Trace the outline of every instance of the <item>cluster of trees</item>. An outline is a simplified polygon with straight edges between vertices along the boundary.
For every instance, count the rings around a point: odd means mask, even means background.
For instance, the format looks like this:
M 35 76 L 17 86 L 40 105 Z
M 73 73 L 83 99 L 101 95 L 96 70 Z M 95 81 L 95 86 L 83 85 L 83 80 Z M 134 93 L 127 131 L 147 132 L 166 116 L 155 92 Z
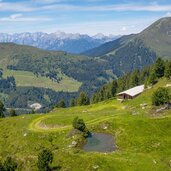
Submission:
M 50 171 L 52 170 L 50 166 L 50 165 L 53 161 L 53 152 L 52 154 L 51 150 L 47 149 L 43 149 L 38 155 L 37 167 L 39 171 Z M 18 167 L 18 166 L 17 162 L 10 157 L 8 157 L 3 161 L 4 162 L 0 161 L 0 171 L 16 171 Z
M 128 73 L 121 77 L 117 80 L 115 80 L 110 83 L 103 85 L 97 92 L 92 95 L 91 100 L 89 97 L 85 92 L 81 92 L 78 97 L 79 98 L 72 98 L 70 101 L 70 107 L 77 106 L 89 105 L 91 103 L 95 103 L 109 99 L 116 96 L 116 94 L 127 89 L 140 85 L 145 84 L 145 86 L 151 86 L 157 83 L 158 79 L 165 76 L 167 79 L 171 79 L 171 61 L 165 61 L 160 58 L 158 58 L 155 63 L 151 66 L 149 66 L 141 70 L 135 70 L 132 72 Z M 62 108 L 64 108 L 68 106 L 63 98 L 62 100 L 58 102 L 57 107 Z
M 6 117 L 5 116 L 6 109 L 4 105 L 0 100 L 0 118 Z M 8 114 L 8 115 L 12 117 L 17 116 L 16 111 L 13 109 L 11 109 Z
M 15 78 L 12 76 L 7 77 L 6 79 L 4 78 L 3 77 L 3 71 L 4 70 L 0 69 L 0 92 L 9 92 L 17 90 L 16 89 L 16 85 Z
M 157 84 L 158 79 L 165 76 L 167 79 L 171 79 L 171 61 L 165 61 L 160 58 L 158 58 L 154 64 L 154 65 L 145 68 L 141 70 L 136 70 L 130 73 L 126 74 L 117 80 L 103 86 L 93 95 L 91 99 L 91 103 L 96 103 L 101 101 L 106 100 L 110 98 L 115 96 L 115 94 L 138 85 L 145 84 L 146 86 L 150 85 L 150 86 L 155 84 L 156 82 Z
M 86 93 L 82 92 L 81 92 L 78 97 L 78 98 L 73 99 L 75 98 L 71 99 L 70 104 L 71 107 L 78 106 L 83 106 L 91 104 L 90 103 L 90 99 Z
M 82 106 L 89 105 L 90 104 L 90 100 L 87 94 L 83 92 L 81 92 L 78 97 L 79 98 L 72 98 L 70 101 L 70 107 L 78 106 Z M 67 106 L 64 99 L 60 100 L 56 106 L 56 107 L 61 108 L 66 108 Z
M 16 170 L 18 166 L 17 162 L 12 159 L 11 157 L 7 157 L 5 161 L 4 162 L 0 161 L 0 171 L 15 171 Z

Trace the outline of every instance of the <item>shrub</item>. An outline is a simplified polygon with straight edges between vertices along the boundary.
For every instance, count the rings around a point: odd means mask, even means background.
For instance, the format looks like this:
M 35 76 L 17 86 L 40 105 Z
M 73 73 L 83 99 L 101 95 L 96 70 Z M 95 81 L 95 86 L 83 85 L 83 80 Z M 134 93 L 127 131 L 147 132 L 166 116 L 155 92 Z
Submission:
M 159 88 L 153 93 L 152 98 L 152 104 L 156 106 L 162 105 L 168 103 L 169 103 L 169 102 L 171 99 L 170 93 L 168 89 L 166 88 Z
M 4 162 L 4 170 L 7 171 L 15 171 L 17 168 L 17 164 L 11 157 L 7 157 L 7 158 Z
M 13 109 L 11 109 L 9 113 L 10 116 L 12 117 L 17 116 L 16 111 Z
M 44 149 L 39 153 L 38 158 L 38 163 L 37 164 L 39 171 L 50 171 L 51 170 L 49 165 L 51 164 L 53 160 L 53 156 L 52 152 L 48 149 Z

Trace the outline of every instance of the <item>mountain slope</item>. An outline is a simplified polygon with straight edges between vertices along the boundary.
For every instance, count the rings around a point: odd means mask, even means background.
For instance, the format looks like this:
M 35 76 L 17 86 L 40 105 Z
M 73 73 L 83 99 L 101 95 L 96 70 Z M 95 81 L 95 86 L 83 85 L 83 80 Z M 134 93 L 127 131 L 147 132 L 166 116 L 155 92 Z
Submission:
M 145 66 L 153 63 L 157 57 L 160 57 L 164 59 L 171 59 L 171 17 L 166 17 L 168 18 L 163 18 L 157 21 L 149 27 L 140 33 L 135 35 L 124 36 L 114 41 L 109 42 L 104 44 L 97 48 L 87 51 L 82 54 L 94 57 L 98 57 L 98 58 L 107 60 L 110 63 L 112 63 L 113 67 L 118 69 L 123 72 L 127 72 L 133 69 L 138 68 L 140 69 Z
M 157 21 L 149 27 L 139 34 L 138 33 L 137 38 L 142 40 L 146 46 L 152 49 L 157 55 L 166 59 L 170 59 L 171 57 L 171 21 L 171 17 L 166 17 L 168 18 L 163 18 Z
M 116 39 L 118 40 L 108 42 L 104 44 L 103 44 L 100 46 L 93 49 L 91 49 L 82 53 L 84 55 L 95 57 L 101 56 L 106 54 L 116 49 L 121 47 L 124 43 L 128 42 L 130 39 L 134 37 L 134 35 L 129 35 L 127 36 L 121 36 L 123 37 Z
M 24 45 L 28 45 L 36 47 L 47 50 L 60 50 L 72 53 L 80 53 L 89 49 L 91 49 L 111 40 L 115 40 L 119 36 L 112 36 L 114 35 L 109 36 L 105 36 L 101 34 L 97 34 L 97 35 L 90 37 L 92 36 L 77 34 L 69 34 L 62 32 L 58 32 L 49 34 L 40 32 L 35 33 L 31 33 L 28 32 L 24 33 L 10 34 L 0 33 L 0 42 L 5 43 L 3 42 L 10 43 L 8 42 Z

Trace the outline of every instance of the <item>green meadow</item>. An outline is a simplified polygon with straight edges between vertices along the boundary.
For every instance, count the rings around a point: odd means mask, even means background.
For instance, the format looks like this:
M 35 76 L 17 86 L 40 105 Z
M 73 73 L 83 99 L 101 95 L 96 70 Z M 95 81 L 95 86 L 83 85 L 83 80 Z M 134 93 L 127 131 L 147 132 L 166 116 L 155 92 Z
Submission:
M 156 107 L 151 106 L 151 94 L 159 87 L 164 87 L 168 84 L 171 84 L 168 80 L 162 79 L 152 88 L 147 90 L 142 94 L 133 100 L 121 103 L 115 99 L 111 99 L 107 101 L 92 105 L 81 107 L 76 107 L 64 109 L 55 109 L 51 112 L 47 114 L 38 114 L 22 115 L 17 117 L 0 119 L 0 158 L 3 159 L 10 155 L 15 159 L 16 159 L 19 165 L 18 170 L 25 171 L 37 171 L 36 161 L 37 163 L 37 156 L 43 147 L 53 150 L 54 158 L 52 165 L 54 169 L 60 166 L 62 171 L 88 171 L 95 170 L 94 166 L 98 166 L 98 171 L 171 171 L 171 110 L 166 110 L 156 114 Z M 90 152 L 86 152 L 78 148 L 70 148 L 69 145 L 77 138 L 69 135 L 72 129 L 71 123 L 76 115 L 83 119 L 91 132 L 101 132 L 113 134 L 117 150 L 110 153 Z M 143 104 L 146 103 L 146 107 L 142 108 L 141 104 Z M 108 128 L 104 130 L 104 124 Z
M 4 70 L 4 75 L 5 79 L 7 76 L 14 76 L 14 79 L 15 77 L 17 87 L 34 87 L 49 88 L 55 91 L 63 91 L 74 92 L 78 91 L 78 90 L 82 83 L 81 83 L 77 81 L 72 78 L 65 76 L 67 75 L 61 74 L 60 75 L 60 76 L 62 79 L 59 83 L 55 82 L 50 79 L 45 77 L 39 76 L 38 77 L 31 72 L 25 71 L 18 71 L 8 70 Z

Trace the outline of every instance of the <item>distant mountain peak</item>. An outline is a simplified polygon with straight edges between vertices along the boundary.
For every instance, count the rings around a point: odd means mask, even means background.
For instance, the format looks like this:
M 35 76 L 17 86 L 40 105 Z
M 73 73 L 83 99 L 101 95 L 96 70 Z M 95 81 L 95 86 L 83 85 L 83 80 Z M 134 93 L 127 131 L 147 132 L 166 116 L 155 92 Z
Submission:
M 4 42 L 8 43 L 11 42 L 22 45 L 28 45 L 40 48 L 47 50 L 55 50 L 66 51 L 72 53 L 80 53 L 93 48 L 97 47 L 106 42 L 113 40 L 114 40 L 119 37 L 115 37 L 105 36 L 103 34 L 99 34 L 95 37 L 84 34 L 76 33 L 66 33 L 61 31 L 57 31 L 53 33 L 48 33 L 38 32 L 32 33 L 28 32 L 11 34 L 4 33 L 0 33 L 0 42 Z
M 97 34 L 93 36 L 93 37 L 97 39 L 102 39 L 106 37 L 104 34 L 100 33 Z

